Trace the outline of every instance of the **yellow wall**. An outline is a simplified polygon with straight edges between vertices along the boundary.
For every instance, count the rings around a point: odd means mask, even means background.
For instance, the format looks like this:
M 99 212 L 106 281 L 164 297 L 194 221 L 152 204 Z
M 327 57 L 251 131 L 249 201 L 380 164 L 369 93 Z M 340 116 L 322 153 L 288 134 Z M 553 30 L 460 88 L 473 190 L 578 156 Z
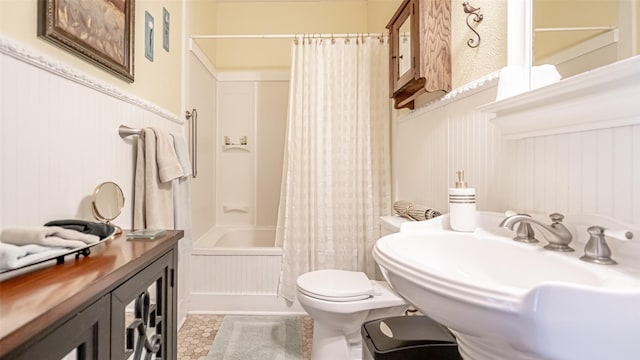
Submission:
M 130 84 L 60 48 L 37 37 L 37 0 L 0 0 L 0 32 L 9 37 L 37 51 L 54 58 L 82 72 L 106 82 L 151 102 L 176 114 L 181 114 L 181 96 L 182 12 L 182 0 L 161 1 L 145 0 L 137 0 L 135 4 L 135 60 L 134 64 L 135 82 Z M 170 53 L 166 52 L 162 46 L 162 38 L 159 30 L 155 37 L 154 50 L 154 63 L 147 60 L 144 55 L 144 25 L 145 11 L 149 11 L 154 18 L 155 29 L 161 29 L 162 11 L 163 6 L 170 12 Z
M 618 0 L 600 0 L 596 1 L 590 0 L 533 0 L 533 28 L 572 27 L 616 26 L 618 22 Z M 603 32 L 604 31 L 566 31 L 562 32 L 535 32 L 533 40 L 534 58 L 538 59 L 550 56 L 559 51 L 578 44 Z
M 390 19 L 402 2 L 402 0 L 369 0 L 367 4 L 367 31 L 372 32 L 387 32 L 386 27 Z
M 472 25 L 481 36 L 480 45 L 476 48 L 471 48 L 467 45 L 467 41 L 472 38 L 476 41 L 476 36 L 467 26 L 466 22 L 467 16 L 462 7 L 462 2 L 451 1 L 452 21 L 451 47 L 452 57 L 452 84 L 453 88 L 459 87 L 490 73 L 498 70 L 507 65 L 507 1 L 485 0 L 474 0 L 471 5 L 479 7 L 484 19 L 478 25 L 470 19 Z
M 403 0 L 379 0 L 357 1 L 296 2 L 220 2 L 217 6 L 216 34 L 254 34 L 337 33 L 386 32 L 385 26 Z M 474 5 L 481 7 L 485 19 L 476 27 L 482 36 L 482 45 L 474 50 L 466 46 L 466 42 L 472 35 L 465 23 L 466 17 L 460 4 L 452 1 L 452 52 L 453 86 L 457 87 L 506 66 L 506 1 L 478 0 Z M 292 40 L 271 39 L 243 40 L 199 40 L 198 44 L 205 49 L 216 67 L 223 70 L 239 70 L 270 69 L 285 70 L 290 67 L 291 58 L 290 49 Z M 215 55 L 208 50 L 212 48 L 212 44 L 216 44 Z
M 367 6 L 366 1 L 340 1 L 336 2 L 240 2 L 219 3 L 217 17 L 217 34 L 284 34 L 307 33 L 342 33 L 367 32 Z M 215 65 L 219 69 L 287 69 L 290 65 L 290 48 L 292 40 L 273 39 L 243 40 L 216 40 L 217 48 Z
M 189 27 L 188 31 L 190 35 L 210 35 L 216 33 L 217 15 L 217 4 L 215 0 L 188 0 L 187 3 L 188 10 Z M 203 51 L 211 63 L 215 63 L 216 45 L 216 41 L 204 40 L 194 40 Z

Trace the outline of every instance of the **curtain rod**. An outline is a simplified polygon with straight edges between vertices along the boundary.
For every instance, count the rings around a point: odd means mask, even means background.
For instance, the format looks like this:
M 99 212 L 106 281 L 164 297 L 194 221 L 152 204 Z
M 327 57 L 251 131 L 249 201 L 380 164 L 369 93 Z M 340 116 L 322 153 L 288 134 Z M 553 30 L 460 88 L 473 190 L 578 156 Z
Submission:
M 537 32 L 551 32 L 572 31 L 589 31 L 608 30 L 612 30 L 616 29 L 616 26 L 599 26 L 597 27 L 568 27 L 546 28 L 536 28 L 532 31 Z
M 385 33 L 367 33 L 333 34 L 304 34 L 261 34 L 239 35 L 195 35 L 191 36 L 191 39 L 293 39 L 305 37 L 308 38 L 323 38 L 327 39 L 336 38 L 352 38 L 365 36 L 368 37 L 374 37 L 389 36 Z

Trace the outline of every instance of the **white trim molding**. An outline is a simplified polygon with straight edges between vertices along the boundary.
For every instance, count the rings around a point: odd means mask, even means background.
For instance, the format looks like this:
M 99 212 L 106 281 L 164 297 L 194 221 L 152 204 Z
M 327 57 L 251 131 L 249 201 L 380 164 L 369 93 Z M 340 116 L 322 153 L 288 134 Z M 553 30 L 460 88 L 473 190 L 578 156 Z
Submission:
M 59 61 L 47 56 L 43 55 L 0 33 L 0 53 L 4 54 L 18 60 L 36 67 L 94 90 L 144 109 L 170 121 L 180 124 L 185 124 L 181 117 L 142 98 L 133 95 L 109 84 L 81 72 Z
M 200 46 L 192 38 L 189 40 L 190 50 L 216 80 L 221 82 L 230 81 L 290 81 L 290 71 L 285 70 L 279 71 L 275 70 L 271 71 L 239 71 L 219 70 L 213 65 Z
M 640 124 L 640 103 L 637 98 L 640 93 L 640 55 L 565 79 L 556 83 L 479 107 L 481 111 L 495 114 L 493 121 L 501 130 L 503 136 L 508 139 L 516 139 L 617 127 Z
M 498 86 L 500 71 L 496 71 L 464 85 L 454 89 L 450 92 L 438 99 L 428 103 L 412 111 L 403 117 L 399 118 L 399 121 L 404 121 L 418 117 L 433 110 L 447 105 L 453 102 L 475 94 L 481 91 L 489 89 Z
M 198 60 L 217 81 L 218 79 L 218 71 L 205 54 L 201 47 L 194 41 L 191 37 L 189 40 L 189 49 L 194 55 Z

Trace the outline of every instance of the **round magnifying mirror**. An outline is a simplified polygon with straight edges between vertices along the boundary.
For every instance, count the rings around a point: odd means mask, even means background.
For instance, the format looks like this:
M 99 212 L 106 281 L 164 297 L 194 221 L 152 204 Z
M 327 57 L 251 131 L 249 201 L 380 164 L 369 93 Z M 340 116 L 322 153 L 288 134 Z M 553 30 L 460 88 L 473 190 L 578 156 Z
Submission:
M 101 221 L 109 224 L 113 220 L 120 215 L 124 206 L 125 199 L 121 188 L 115 182 L 103 182 L 95 188 L 92 199 L 92 208 L 95 218 Z M 112 224 L 116 229 L 116 233 L 121 233 L 122 229 Z

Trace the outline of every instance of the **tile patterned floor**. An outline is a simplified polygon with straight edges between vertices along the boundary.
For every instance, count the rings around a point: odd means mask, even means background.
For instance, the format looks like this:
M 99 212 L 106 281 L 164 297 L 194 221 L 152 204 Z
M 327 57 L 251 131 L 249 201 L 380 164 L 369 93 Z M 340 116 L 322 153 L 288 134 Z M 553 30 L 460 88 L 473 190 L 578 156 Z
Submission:
M 177 354 L 179 360 L 201 360 L 205 359 L 217 332 L 221 325 L 224 315 L 200 314 L 189 314 L 178 334 L 178 345 Z M 303 360 L 310 360 L 311 350 L 313 330 L 313 320 L 308 316 L 301 316 L 300 319 L 302 331 L 303 351 Z

